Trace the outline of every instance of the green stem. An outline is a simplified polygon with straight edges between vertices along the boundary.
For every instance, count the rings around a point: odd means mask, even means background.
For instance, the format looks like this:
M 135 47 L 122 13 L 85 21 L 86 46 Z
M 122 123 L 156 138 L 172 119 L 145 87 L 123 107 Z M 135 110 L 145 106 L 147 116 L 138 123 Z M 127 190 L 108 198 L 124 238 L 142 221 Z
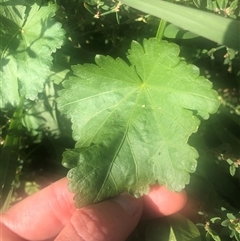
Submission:
M 167 21 L 166 21 L 162 19 L 161 19 L 159 23 L 158 29 L 156 35 L 157 40 L 160 41 L 162 40 L 164 33 L 165 28 L 167 23 Z
M 20 141 L 22 125 L 22 121 L 21 123 L 22 117 L 23 102 L 22 100 L 14 113 L 9 126 L 7 135 L 5 139 L 0 158 L 0 185 L 1 190 L 0 205 L 3 206 L 8 196 L 8 194 L 14 181 L 17 167 L 18 163 L 18 160 Z
M 211 55 L 217 51 L 221 49 L 225 48 L 227 47 L 223 45 L 215 48 L 211 48 L 213 49 L 209 50 L 207 54 L 210 56 Z

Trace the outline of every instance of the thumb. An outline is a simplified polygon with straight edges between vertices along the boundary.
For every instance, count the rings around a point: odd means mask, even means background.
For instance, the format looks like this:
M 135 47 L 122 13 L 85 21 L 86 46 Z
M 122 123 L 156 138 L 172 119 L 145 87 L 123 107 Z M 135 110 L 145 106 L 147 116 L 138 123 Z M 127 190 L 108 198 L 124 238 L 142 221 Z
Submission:
M 124 241 L 129 236 L 136 226 L 141 216 L 143 207 L 141 199 L 136 199 L 128 195 L 122 194 L 115 198 L 77 210 L 76 210 L 71 219 L 55 240 L 56 241 L 68 240 L 83 241 Z

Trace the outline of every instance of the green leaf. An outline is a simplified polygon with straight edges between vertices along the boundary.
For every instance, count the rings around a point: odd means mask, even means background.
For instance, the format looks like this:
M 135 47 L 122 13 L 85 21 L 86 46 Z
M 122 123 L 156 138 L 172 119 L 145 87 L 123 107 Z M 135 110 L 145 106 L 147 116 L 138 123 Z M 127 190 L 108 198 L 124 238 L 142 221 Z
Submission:
M 20 145 L 20 138 L 22 128 L 21 121 L 21 120 L 23 113 L 22 100 L 20 104 L 18 107 L 15 111 L 9 125 L 6 137 L 5 138 L 4 143 L 1 149 L 0 168 L 0 204 L 2 206 L 7 207 L 8 200 L 9 196 L 12 192 L 11 190 L 9 194 L 9 191 L 13 183 L 15 175 L 16 175 L 16 170 L 19 164 L 18 162 L 18 158 Z
M 218 221 L 222 219 L 219 217 L 213 217 L 215 218 L 211 218 L 210 220 L 212 223 L 216 223 Z
M 185 217 L 179 214 L 177 214 L 170 216 L 168 219 L 170 226 L 170 233 L 168 241 L 174 241 L 172 240 L 181 241 L 201 241 L 201 236 L 199 231 L 195 224 Z
M 231 164 L 229 168 L 229 173 L 230 171 L 231 176 L 234 176 L 236 171 L 236 168 L 234 164 L 235 163 Z
M 160 18 L 165 20 L 183 29 L 191 32 L 220 44 L 225 45 L 236 50 L 240 51 L 240 37 L 239 39 L 240 26 L 239 21 L 234 20 L 227 18 L 222 17 L 200 10 L 182 6 L 165 1 L 161 0 L 122 0 L 121 2 L 139 10 Z
M 227 213 L 227 216 L 229 220 L 235 220 L 237 218 L 231 213 Z
M 238 0 L 235 0 L 231 2 L 229 7 L 230 11 L 234 11 L 238 6 Z
M 226 161 L 228 162 L 229 165 L 231 165 L 235 163 L 229 158 L 228 157 Z
M 224 219 L 226 220 L 222 221 L 221 225 L 224 227 L 228 227 L 230 223 L 229 219 Z
M 164 33 L 164 37 L 168 38 L 185 39 L 190 39 L 198 37 L 199 36 L 188 31 L 186 31 L 180 28 L 175 25 L 171 24 L 169 24 L 165 29 Z
M 214 241 L 221 241 L 221 239 L 217 233 L 211 230 L 208 234 L 211 236 Z
M 222 0 L 217 0 L 218 5 L 220 9 L 225 9 L 227 5 L 228 1 Z
M 64 153 L 63 162 L 66 166 L 74 167 L 69 172 L 68 176 L 70 180 L 69 189 L 76 193 L 75 199 L 78 207 L 101 201 L 108 197 L 114 196 L 122 192 L 128 192 L 136 196 L 141 195 L 149 191 L 149 185 L 154 183 L 165 184 L 172 190 L 179 191 L 189 182 L 189 172 L 194 172 L 196 167 L 197 150 L 187 144 L 189 136 L 198 129 L 200 122 L 199 117 L 207 119 L 210 113 L 215 113 L 219 105 L 217 93 L 211 89 L 212 85 L 209 81 L 199 75 L 199 69 L 192 65 L 188 65 L 178 57 L 179 49 L 177 45 L 157 41 L 156 39 L 144 40 L 142 47 L 138 42 L 133 42 L 128 56 L 130 66 L 120 58 L 115 60 L 110 57 L 96 56 L 96 65 L 92 64 L 79 65 L 72 67 L 75 75 L 64 82 L 64 90 L 59 92 L 58 107 L 61 112 L 67 114 L 72 120 L 73 138 L 77 141 L 75 151 L 68 155 L 68 151 Z
M 49 81 L 45 85 L 44 91 L 39 97 L 38 102 L 29 101 L 25 101 L 26 111 L 22 119 L 23 124 L 31 135 L 35 137 L 35 143 L 41 141 L 43 136 L 47 134 L 52 136 L 59 137 L 60 133 L 57 118 L 55 96 L 56 95 L 53 83 Z
M 63 43 L 65 33 L 60 24 L 53 18 L 54 14 L 58 8 L 56 4 L 44 4 L 40 1 L 38 1 L 32 5 L 29 5 L 27 1 L 15 0 L 17 1 L 9 1 L 5 0 L 1 2 L 0 7 L 1 28 L 0 33 L 1 38 L 0 49 L 2 67 L 0 71 L 0 83 L 1 87 L 0 92 L 0 107 L 2 108 L 8 104 L 15 105 L 19 105 L 20 96 L 24 96 L 29 99 L 32 100 L 36 99 L 38 93 L 42 91 L 47 76 L 52 63 L 52 59 L 51 54 L 57 50 Z
M 148 221 L 146 225 L 146 230 L 144 235 L 146 241 L 157 241 L 161 240 L 166 241 L 201 241 L 201 236 L 199 231 L 195 224 L 193 224 L 190 220 L 183 216 L 179 214 L 175 214 L 165 218 L 160 218 L 153 220 Z

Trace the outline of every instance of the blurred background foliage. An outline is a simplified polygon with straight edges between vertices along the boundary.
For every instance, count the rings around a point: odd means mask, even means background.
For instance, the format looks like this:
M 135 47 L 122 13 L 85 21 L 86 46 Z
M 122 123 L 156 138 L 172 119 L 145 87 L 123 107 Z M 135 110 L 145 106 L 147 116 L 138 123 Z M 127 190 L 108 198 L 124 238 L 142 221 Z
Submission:
M 62 152 L 67 148 L 72 148 L 74 144 L 69 120 L 59 114 L 55 101 L 62 82 L 67 76 L 71 75 L 71 65 L 87 63 L 92 63 L 96 54 L 108 55 L 126 59 L 126 54 L 132 40 L 136 40 L 140 42 L 145 38 L 154 37 L 158 29 L 159 19 L 148 14 L 138 11 L 113 0 L 55 0 L 60 7 L 56 15 L 57 20 L 62 23 L 63 27 L 66 31 L 66 40 L 64 46 L 54 54 L 54 62 L 53 67 L 44 90 L 36 101 L 27 101 L 24 106 L 23 128 L 21 138 L 21 144 L 14 187 L 9 193 L 11 205 L 28 195 L 35 192 L 56 180 L 66 175 L 67 170 L 61 166 Z M 177 43 L 181 50 L 180 55 L 182 59 L 199 67 L 201 74 L 209 79 L 219 94 L 221 106 L 217 114 L 211 116 L 208 121 L 203 121 L 198 132 L 190 138 L 190 144 L 194 146 L 200 154 L 197 171 L 192 176 L 190 185 L 186 187 L 189 197 L 188 206 L 181 212 L 198 226 L 203 240 L 240 240 L 239 212 L 240 208 L 240 125 L 240 65 L 239 52 L 217 44 L 206 39 L 181 29 L 169 23 L 165 30 L 164 37 L 169 41 Z M 234 0 L 171 0 L 170 2 L 211 12 L 226 18 L 240 19 L 239 0 Z M 14 110 L 1 111 L 0 126 L 0 142 L 2 147 Z M 146 236 L 153 224 L 141 223 L 139 227 L 128 240 L 151 240 Z

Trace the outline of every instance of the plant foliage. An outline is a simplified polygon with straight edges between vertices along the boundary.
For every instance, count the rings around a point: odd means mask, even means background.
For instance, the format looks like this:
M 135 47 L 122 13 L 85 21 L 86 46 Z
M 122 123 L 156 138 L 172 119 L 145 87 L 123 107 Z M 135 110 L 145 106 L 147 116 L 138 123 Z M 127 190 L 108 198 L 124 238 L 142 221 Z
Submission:
M 120 1 L 98 0 L 0 0 L 0 49 L 1 57 L 0 80 L 0 196 L 1 212 L 22 198 L 23 186 L 27 195 L 43 187 L 42 178 L 53 181 L 65 176 L 67 171 L 60 163 L 69 168 L 70 190 L 76 193 L 75 200 L 78 208 L 124 192 L 137 196 L 147 192 L 150 184 L 165 184 L 170 188 L 178 191 L 185 187 L 188 197 L 188 203 L 181 213 L 168 217 L 141 221 L 127 240 L 141 241 L 152 240 L 178 240 L 227 241 L 240 240 L 239 185 L 240 181 L 239 124 L 240 107 L 239 100 L 240 72 L 239 59 L 240 41 L 239 37 L 240 23 L 239 0 L 179 0 L 175 1 L 147 0 L 124 0 Z M 206 121 L 201 121 L 217 110 L 220 101 L 221 105 L 216 114 Z M 212 82 L 217 92 L 212 90 Z M 56 100 L 59 89 L 60 98 Z
M 179 49 L 176 45 L 165 42 L 159 42 L 155 39 L 144 40 L 142 47 L 138 42 L 133 41 L 128 57 L 130 65 L 119 58 L 115 60 L 110 57 L 96 56 L 96 65 L 92 64 L 79 65 L 72 67 L 75 75 L 64 82 L 65 89 L 59 92 L 58 109 L 71 118 L 73 125 L 73 136 L 76 141 L 75 150 L 70 150 L 64 153 L 63 165 L 72 168 L 68 175 L 70 182 L 70 190 L 76 193 L 75 199 L 79 207 L 100 201 L 104 199 L 126 191 L 136 195 L 146 193 L 150 184 L 158 183 L 165 184 L 172 190 L 179 191 L 189 182 L 189 172 L 195 172 L 197 154 L 196 150 L 187 144 L 189 136 L 198 129 L 200 118 L 207 119 L 210 113 L 215 113 L 219 105 L 216 92 L 211 89 L 212 85 L 209 81 L 199 75 L 199 69 L 192 65 L 188 65 L 178 57 Z
M 158 0 L 151 0 L 147 1 L 143 0 L 123 0 L 122 2 L 137 9 L 148 13 L 163 19 L 172 23 L 182 28 L 190 31 L 194 33 L 216 42 L 220 44 L 226 45 L 239 51 L 240 49 L 239 35 L 240 29 L 240 25 L 238 21 L 228 18 L 217 16 L 207 12 L 203 11 L 197 9 L 189 8 L 175 4 L 166 1 Z M 232 6 L 232 8 L 227 10 L 231 11 L 236 7 Z M 211 0 L 207 3 L 211 6 Z M 182 16 L 179 19 L 179 13 Z M 221 2 L 226 2 L 224 1 L 218 1 Z M 223 5 L 226 7 L 226 4 Z M 191 19 L 191 21 L 188 20 Z
M 1 19 L 0 24 L 0 31 L 1 41 L 0 50 L 2 66 L 0 72 L 0 83 L 1 87 L 0 92 L 0 107 L 3 108 L 8 104 L 16 106 L 20 103 L 20 97 L 23 96 L 28 99 L 33 100 L 37 98 L 38 93 L 42 91 L 52 63 L 52 58 L 51 54 L 61 47 L 63 43 L 65 31 L 61 28 L 61 24 L 57 22 L 53 17 L 57 9 L 57 5 L 50 3 L 42 3 L 40 0 L 32 4 L 32 5 L 22 0 L 12 1 L 5 0 L 0 3 L 0 15 Z
M 146 240 L 152 241 L 157 240 L 155 241 L 159 240 L 159 237 L 161 237 L 161 233 L 165 233 L 165 236 L 163 240 L 169 241 L 173 240 L 184 241 L 200 241 L 201 239 L 200 233 L 196 226 L 188 219 L 180 214 L 176 214 L 166 218 L 167 222 L 167 226 L 170 228 L 166 228 L 163 224 L 162 226 L 160 222 L 160 225 L 155 222 L 153 228 L 149 225 L 148 225 L 146 233 Z M 158 227 L 159 232 L 156 232 L 156 228 L 154 226 Z M 164 231 L 159 228 L 160 226 L 164 227 Z M 160 219 L 159 218 L 158 222 L 162 220 Z

